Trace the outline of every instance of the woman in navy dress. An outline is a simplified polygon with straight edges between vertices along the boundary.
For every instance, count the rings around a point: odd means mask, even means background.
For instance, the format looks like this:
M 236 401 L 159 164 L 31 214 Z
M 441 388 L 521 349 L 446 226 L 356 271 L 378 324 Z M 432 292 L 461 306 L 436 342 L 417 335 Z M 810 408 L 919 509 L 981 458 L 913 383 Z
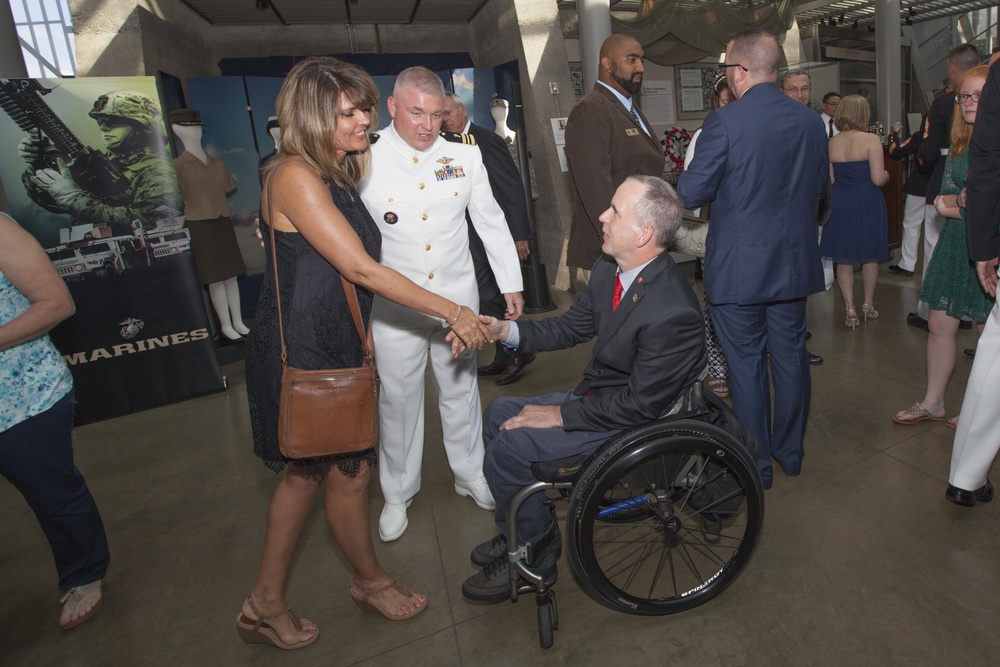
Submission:
M 821 257 L 837 262 L 836 275 L 845 303 L 845 325 L 853 330 L 860 324 L 854 297 L 854 264 L 861 264 L 864 298 L 860 310 L 866 321 L 879 317 L 873 303 L 879 262 L 888 259 L 886 203 L 880 189 L 889 179 L 884 163 L 883 148 L 878 136 L 867 132 L 870 110 L 867 100 L 859 95 L 848 95 L 842 99 L 835 114 L 834 123 L 840 132 L 829 141 L 829 155 L 833 185 L 832 213 L 823 233 L 820 245 Z

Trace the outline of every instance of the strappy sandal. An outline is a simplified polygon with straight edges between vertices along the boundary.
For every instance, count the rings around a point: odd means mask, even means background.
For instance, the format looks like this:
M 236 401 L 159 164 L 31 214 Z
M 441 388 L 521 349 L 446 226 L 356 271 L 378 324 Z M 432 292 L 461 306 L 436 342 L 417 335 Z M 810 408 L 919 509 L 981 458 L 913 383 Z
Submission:
M 269 615 L 261 614 L 249 596 L 247 600 L 252 612 L 256 615 L 257 619 L 249 618 L 241 611 L 236 620 L 238 634 L 246 644 L 268 644 L 283 650 L 293 650 L 309 646 L 318 639 L 319 627 L 315 628 L 312 635 L 307 639 L 300 642 L 289 644 L 282 639 L 275 628 L 267 622 L 285 615 L 289 617 L 294 628 L 299 631 L 303 631 L 302 621 L 288 604 L 284 610 Z
M 351 596 L 354 601 L 363 611 L 378 614 L 389 620 L 396 621 L 406 620 L 417 615 L 426 609 L 427 605 L 426 596 L 416 594 L 404 586 L 397 583 L 394 579 L 384 586 L 373 588 L 367 588 L 363 586 L 356 574 L 353 579 L 353 584 L 351 590 Z M 414 608 L 407 612 L 399 614 L 391 613 L 392 610 L 385 609 L 372 599 L 390 590 L 394 589 L 406 598 L 414 600 L 418 603 Z
M 950 429 L 957 430 L 958 424 L 959 419 L 960 415 L 956 415 L 956 416 L 951 418 L 947 420 L 946 424 Z
M 905 425 L 915 424 L 925 420 L 940 421 L 944 420 L 944 415 L 936 416 L 926 409 L 921 403 L 917 402 L 908 409 L 893 416 L 893 421 Z M 909 417 L 908 419 L 904 415 Z
M 61 597 L 60 602 L 64 605 L 60 622 L 60 629 L 66 630 L 76 627 L 96 615 L 103 605 L 102 581 L 98 580 L 90 583 L 72 588 Z M 90 609 L 73 619 L 62 623 L 62 617 L 70 618 L 83 600 L 94 598 L 96 593 L 96 601 Z
M 730 396 L 731 391 L 728 379 L 724 378 L 712 377 L 707 380 L 707 386 L 718 398 L 725 399 Z
M 861 308 L 863 316 L 865 320 L 871 319 L 873 320 L 878 319 L 879 315 L 873 304 L 863 303 Z

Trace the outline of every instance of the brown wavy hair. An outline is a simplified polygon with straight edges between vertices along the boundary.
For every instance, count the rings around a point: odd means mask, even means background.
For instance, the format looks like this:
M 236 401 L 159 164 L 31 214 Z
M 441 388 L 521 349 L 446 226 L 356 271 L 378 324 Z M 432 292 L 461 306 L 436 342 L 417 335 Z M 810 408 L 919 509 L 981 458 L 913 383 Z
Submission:
M 974 126 L 966 122 L 956 98 L 956 107 L 953 117 L 951 132 L 951 154 L 953 158 L 963 155 L 968 146 Z M 969 78 L 981 78 L 985 80 L 989 74 L 989 65 L 979 65 L 968 70 L 962 75 L 956 87 L 956 95 L 961 89 L 962 83 Z
M 286 77 L 275 103 L 276 113 L 281 130 L 276 156 L 261 170 L 264 179 L 289 156 L 299 156 L 317 171 L 325 181 L 349 190 L 354 188 L 364 177 L 370 166 L 371 158 L 369 149 L 357 152 L 348 152 L 342 163 L 337 160 L 336 126 L 342 96 L 357 109 L 367 112 L 371 117 L 370 128 L 377 127 L 378 90 L 370 76 L 359 67 L 330 57 L 309 57 L 295 65 Z

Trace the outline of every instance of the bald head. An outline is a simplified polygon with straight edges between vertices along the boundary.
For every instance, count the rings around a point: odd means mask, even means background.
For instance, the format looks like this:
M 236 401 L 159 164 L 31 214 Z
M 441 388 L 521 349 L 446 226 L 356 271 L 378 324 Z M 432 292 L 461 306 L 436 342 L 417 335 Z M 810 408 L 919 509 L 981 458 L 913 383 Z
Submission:
M 644 67 L 644 51 L 636 38 L 626 34 L 613 34 L 604 41 L 600 50 L 600 59 L 598 75 L 598 80 L 614 89 L 627 98 L 640 91 Z

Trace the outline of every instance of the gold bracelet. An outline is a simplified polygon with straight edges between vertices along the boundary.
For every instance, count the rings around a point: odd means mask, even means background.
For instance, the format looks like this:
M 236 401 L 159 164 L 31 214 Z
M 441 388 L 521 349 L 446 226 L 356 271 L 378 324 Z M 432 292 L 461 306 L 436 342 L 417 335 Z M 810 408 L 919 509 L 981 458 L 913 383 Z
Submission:
M 462 307 L 460 304 L 459 309 L 459 311 L 454 320 L 448 323 L 448 327 L 453 327 L 459 320 L 461 316 L 462 311 Z

